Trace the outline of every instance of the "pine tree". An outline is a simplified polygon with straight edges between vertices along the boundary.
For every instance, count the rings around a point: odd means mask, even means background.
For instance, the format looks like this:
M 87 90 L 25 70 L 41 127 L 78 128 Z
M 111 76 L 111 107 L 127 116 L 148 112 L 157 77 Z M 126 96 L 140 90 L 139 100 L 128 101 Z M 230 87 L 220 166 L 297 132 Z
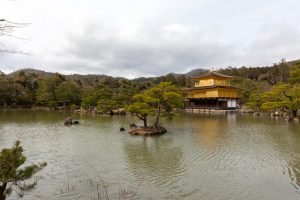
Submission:
M 46 166 L 45 162 L 37 164 L 30 165 L 22 168 L 19 168 L 26 162 L 26 158 L 23 154 L 24 149 L 20 145 L 20 141 L 16 141 L 13 147 L 9 149 L 2 149 L 0 153 L 0 200 L 5 200 L 6 196 L 10 194 L 13 188 L 14 188 L 17 193 L 21 196 L 23 195 L 23 192 L 31 189 L 38 183 L 35 181 L 28 183 L 24 182 L 33 177 L 33 175 L 40 171 Z

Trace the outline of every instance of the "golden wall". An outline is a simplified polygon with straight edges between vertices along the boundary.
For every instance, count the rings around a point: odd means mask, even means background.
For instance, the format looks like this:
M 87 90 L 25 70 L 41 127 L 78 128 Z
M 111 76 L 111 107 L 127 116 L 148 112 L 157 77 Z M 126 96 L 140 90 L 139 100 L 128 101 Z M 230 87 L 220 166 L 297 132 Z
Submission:
M 218 88 L 213 88 L 215 89 L 199 90 L 191 90 L 186 92 L 186 98 L 238 98 L 238 93 L 237 89 Z
M 230 80 L 218 77 L 207 77 L 209 78 L 201 79 L 196 79 L 195 82 L 195 87 L 211 86 L 213 85 L 226 86 L 230 86 Z

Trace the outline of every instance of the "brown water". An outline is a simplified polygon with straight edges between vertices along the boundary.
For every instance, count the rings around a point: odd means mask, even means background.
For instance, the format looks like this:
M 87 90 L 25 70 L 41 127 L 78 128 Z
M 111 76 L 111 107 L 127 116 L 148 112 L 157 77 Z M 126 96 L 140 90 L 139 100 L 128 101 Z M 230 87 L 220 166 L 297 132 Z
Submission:
M 163 119 L 162 124 L 170 131 L 166 134 L 158 137 L 135 137 L 123 132 L 119 132 L 119 128 L 138 121 L 128 116 L 81 116 L 72 114 L 73 118 L 79 119 L 81 124 L 77 126 L 65 127 L 62 122 L 70 114 L 54 112 L 13 111 L 0 111 L 0 148 L 10 147 L 15 140 L 22 140 L 29 162 L 47 161 L 48 165 L 40 174 L 42 178 L 35 189 L 25 194 L 23 200 L 40 199 L 105 199 L 106 190 L 110 199 L 122 199 L 125 190 L 126 199 L 194 199 L 209 200 L 240 199 L 255 200 L 259 199 L 270 200 L 300 200 L 300 125 L 287 123 L 282 121 L 268 118 L 256 118 L 250 115 L 201 115 L 181 114 L 171 119 Z M 17 195 L 12 195 L 7 199 L 17 199 Z

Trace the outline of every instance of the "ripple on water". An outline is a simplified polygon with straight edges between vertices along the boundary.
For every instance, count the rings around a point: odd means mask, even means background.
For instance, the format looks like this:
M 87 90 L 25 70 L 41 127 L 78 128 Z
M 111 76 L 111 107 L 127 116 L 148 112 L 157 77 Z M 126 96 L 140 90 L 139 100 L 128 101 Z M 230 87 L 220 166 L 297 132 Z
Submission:
M 285 123 L 263 119 L 258 120 L 241 116 L 226 118 L 226 116 L 179 116 L 169 121 L 163 121 L 164 125 L 170 128 L 170 132 L 163 136 L 147 138 L 135 137 L 119 132 L 120 127 L 133 122 L 133 118 L 127 117 L 114 118 L 99 116 L 76 116 L 82 123 L 78 126 L 65 127 L 61 124 L 66 115 L 54 113 L 36 113 L 23 117 L 24 113 L 5 118 L 5 113 L 0 113 L 0 146 L 11 146 L 14 140 L 20 139 L 24 145 L 26 154 L 30 162 L 47 161 L 48 165 L 41 173 L 42 177 L 36 189 L 24 196 L 23 200 L 36 199 L 40 196 L 44 199 L 97 199 L 99 194 L 103 199 L 105 195 L 104 183 L 111 199 L 120 199 L 120 189 L 125 189 L 131 199 L 199 199 L 203 200 L 246 199 L 252 200 L 257 199 L 299 199 L 300 167 L 300 136 L 297 129 Z M 8 199 L 17 199 L 15 195 Z

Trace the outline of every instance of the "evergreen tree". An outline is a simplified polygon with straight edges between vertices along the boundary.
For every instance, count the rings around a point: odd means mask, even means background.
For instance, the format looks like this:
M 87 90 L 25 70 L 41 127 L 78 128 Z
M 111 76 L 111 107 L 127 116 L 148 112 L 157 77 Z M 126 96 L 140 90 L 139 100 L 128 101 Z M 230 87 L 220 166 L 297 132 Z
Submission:
M 24 191 L 32 189 L 37 183 L 36 181 L 29 183 L 25 183 L 25 181 L 33 177 L 33 175 L 43 169 L 46 165 L 46 163 L 42 163 L 30 165 L 22 168 L 19 168 L 26 162 L 26 158 L 23 154 L 23 149 L 20 145 L 20 141 L 16 141 L 13 147 L 9 149 L 2 149 L 0 153 L 0 200 L 5 200 L 6 196 L 10 194 L 14 187 L 18 194 L 22 196 Z
M 140 119 L 144 122 L 144 127 L 147 127 L 147 117 L 150 115 L 156 115 L 155 120 L 154 126 L 158 126 L 159 121 L 161 114 L 170 115 L 173 108 L 178 108 L 183 106 L 183 98 L 180 90 L 173 85 L 169 82 L 161 82 L 160 84 L 151 88 L 147 90 L 143 93 L 135 95 L 132 100 L 134 102 L 128 106 L 128 110 L 136 115 Z

